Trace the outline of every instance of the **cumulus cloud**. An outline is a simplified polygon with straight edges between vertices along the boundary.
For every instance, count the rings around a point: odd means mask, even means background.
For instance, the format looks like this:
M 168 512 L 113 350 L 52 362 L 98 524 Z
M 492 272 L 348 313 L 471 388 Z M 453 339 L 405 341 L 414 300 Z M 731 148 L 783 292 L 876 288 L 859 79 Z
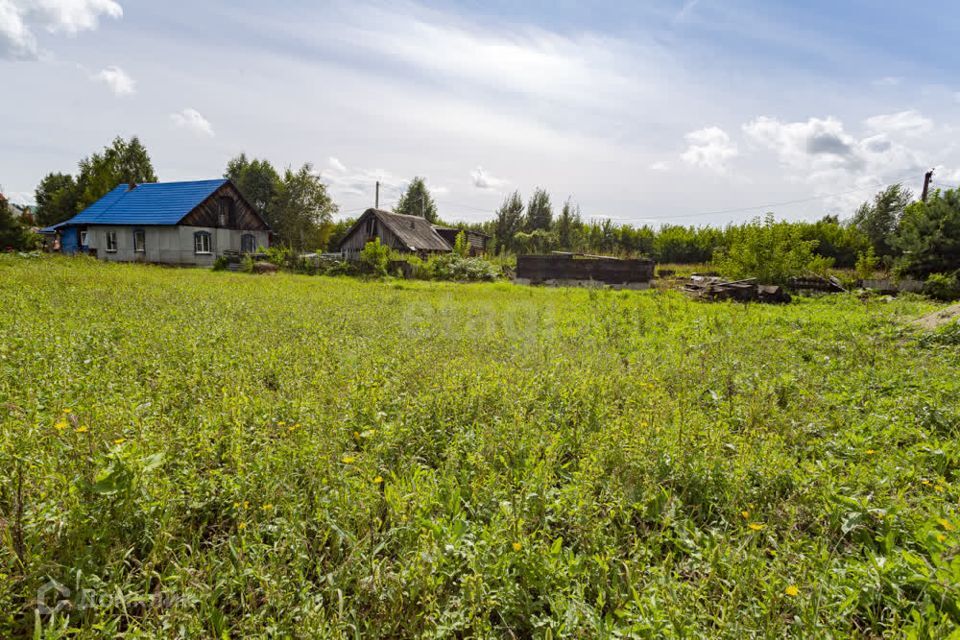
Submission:
M 171 114 L 171 120 L 175 127 L 184 129 L 198 136 L 213 137 L 214 133 L 211 123 L 195 109 L 191 108 L 186 108 L 181 111 Z
M 727 169 L 727 162 L 738 155 L 739 151 L 736 144 L 732 142 L 728 134 L 720 128 L 713 126 L 689 132 L 684 136 L 689 148 L 680 156 L 682 160 L 691 165 L 706 168 L 723 174 Z
M 892 134 L 902 133 L 908 135 L 916 135 L 927 133 L 932 130 L 934 125 L 933 121 L 915 110 L 907 110 L 895 113 L 878 115 L 866 119 L 865 123 L 868 128 L 876 132 Z
M 471 172 L 470 175 L 474 187 L 485 190 L 494 190 L 502 187 L 508 184 L 508 181 L 495 177 L 485 170 L 482 166 L 479 166 Z
M 98 27 L 101 16 L 120 18 L 124 14 L 121 5 L 114 0 L 0 0 L 0 57 L 12 59 L 37 59 L 41 53 L 34 30 L 40 29 L 52 34 L 63 34 L 74 35 L 82 31 L 93 30 Z
M 124 70 L 116 66 L 108 66 L 93 76 L 95 80 L 106 84 L 116 96 L 125 96 L 134 94 L 136 90 L 136 84 L 132 77 L 127 74 Z
M 406 179 L 394 175 L 382 169 L 365 169 L 348 167 L 336 157 L 329 157 L 328 162 L 328 168 L 320 171 L 320 175 L 335 196 L 374 196 L 376 182 L 380 181 L 381 191 L 381 206 L 386 200 L 395 199 L 400 195 L 407 183 Z
M 792 172 L 793 178 L 810 184 L 815 191 L 822 194 L 837 190 L 838 185 L 847 185 L 853 188 L 877 188 L 890 181 L 899 181 L 922 169 L 921 155 L 918 151 L 892 139 L 887 132 L 878 132 L 876 127 L 863 137 L 857 137 L 847 132 L 842 122 L 835 118 L 811 118 L 806 121 L 784 123 L 774 118 L 759 117 L 743 125 L 744 132 L 754 143 L 775 153 L 782 166 Z M 884 117 L 874 122 L 879 126 L 886 126 L 891 131 L 901 131 L 907 122 L 912 129 L 923 125 L 914 117 Z M 857 194 L 849 197 L 850 202 L 835 202 L 846 206 L 861 197 Z

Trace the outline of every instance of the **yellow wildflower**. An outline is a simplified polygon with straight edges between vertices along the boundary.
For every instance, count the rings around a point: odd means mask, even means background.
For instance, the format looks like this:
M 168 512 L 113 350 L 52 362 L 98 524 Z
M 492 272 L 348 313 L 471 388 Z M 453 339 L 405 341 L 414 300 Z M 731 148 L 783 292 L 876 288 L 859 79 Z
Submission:
M 373 482 L 376 484 L 381 484 L 383 481 L 383 477 L 379 475 L 373 479 Z
M 249 508 L 249 501 L 246 501 L 246 499 L 243 503 L 243 507 L 246 509 Z
M 67 422 L 62 420 L 54 424 L 55 428 L 59 431 L 63 431 L 65 429 L 69 426 Z
M 519 552 L 522 548 L 522 544 L 519 542 L 513 542 L 512 547 L 515 552 Z
M 750 515 L 750 513 L 748 510 L 744 510 L 741 512 L 741 516 L 745 519 L 748 519 Z
M 942 543 L 946 541 L 946 537 L 944 534 L 940 533 L 936 535 L 936 537 L 937 541 Z
M 247 525 L 246 524 L 245 522 L 240 522 L 238 525 L 238 529 L 241 530 L 245 529 Z
M 873 449 L 867 449 L 866 452 L 867 455 L 872 455 L 876 454 L 876 451 Z
M 125 438 L 118 438 L 113 441 L 114 445 L 119 445 L 123 444 L 126 440 Z
M 63 410 L 63 414 L 68 414 L 72 413 L 72 409 L 70 408 L 66 408 L 64 409 Z
M 756 531 L 760 531 L 764 529 L 765 528 L 765 524 L 757 522 L 753 522 L 748 524 L 748 526 L 751 530 Z
M 938 523 L 947 531 L 953 531 L 957 528 L 950 522 L 944 518 L 939 518 Z
M 89 431 L 88 427 L 86 425 L 82 425 L 75 430 L 78 433 L 85 433 Z
M 790 585 L 786 587 L 784 592 L 787 596 L 796 597 L 799 593 L 799 588 L 794 585 Z
M 265 511 L 270 511 L 273 509 L 273 505 L 269 503 L 265 504 L 264 504 L 262 508 Z
M 346 464 L 352 464 L 355 462 L 355 458 L 356 457 L 347 455 L 342 458 L 342 462 Z

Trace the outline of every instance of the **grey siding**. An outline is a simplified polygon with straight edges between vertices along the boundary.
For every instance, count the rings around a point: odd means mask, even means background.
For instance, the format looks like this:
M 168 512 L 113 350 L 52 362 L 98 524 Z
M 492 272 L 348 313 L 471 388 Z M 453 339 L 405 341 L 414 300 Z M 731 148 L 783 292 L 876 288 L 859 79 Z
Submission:
M 241 247 L 241 238 L 245 233 L 255 236 L 257 246 L 267 247 L 269 242 L 269 233 L 265 231 L 249 231 L 208 227 L 173 226 L 169 227 L 97 226 L 87 227 L 87 240 L 89 249 L 96 250 L 98 258 L 110 261 L 125 262 L 146 262 L 179 265 L 212 266 L 215 259 L 226 251 L 240 252 Z M 208 232 L 211 237 L 211 254 L 196 254 L 194 250 L 194 235 L 198 232 Z M 145 233 L 145 251 L 140 253 L 134 252 L 134 229 L 142 229 Z M 107 233 L 112 231 L 117 233 L 117 251 L 107 252 Z

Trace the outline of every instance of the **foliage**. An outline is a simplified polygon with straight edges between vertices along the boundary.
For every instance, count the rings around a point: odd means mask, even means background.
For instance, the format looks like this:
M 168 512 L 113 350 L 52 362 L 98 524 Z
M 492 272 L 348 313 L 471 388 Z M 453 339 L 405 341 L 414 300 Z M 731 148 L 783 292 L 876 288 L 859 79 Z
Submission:
M 66 220 L 74 216 L 77 212 L 77 203 L 79 196 L 76 182 L 71 174 L 60 173 L 49 173 L 41 181 L 35 190 L 35 198 L 36 204 L 35 215 L 37 224 L 43 227 L 49 226 Z
M 864 252 L 859 255 L 855 264 L 855 271 L 858 278 L 862 280 L 870 278 L 873 276 L 879 264 L 879 260 L 875 253 L 872 245 Z
M 524 210 L 524 205 L 519 191 L 515 191 L 506 197 L 496 213 L 494 236 L 498 250 L 502 253 L 515 250 L 514 240 L 517 233 L 525 227 Z
M 14 213 L 4 195 L 0 193 L 0 251 L 5 251 L 11 249 L 20 251 L 34 249 L 37 244 L 30 231 Z
M 524 230 L 528 232 L 532 232 L 538 230 L 549 231 L 553 223 L 552 207 L 549 194 L 543 188 L 537 188 L 531 198 L 527 206 L 527 212 Z
M 920 277 L 935 273 L 953 272 L 960 269 L 960 188 L 946 191 L 935 190 L 928 198 L 927 202 L 915 202 L 908 206 L 904 214 L 894 243 L 903 254 L 897 264 L 897 270 L 902 273 Z
M 157 182 L 157 177 L 154 171 L 148 152 L 138 138 L 134 136 L 128 141 L 119 136 L 102 151 L 81 160 L 78 166 L 79 172 L 76 180 L 77 198 L 75 205 L 75 213 L 82 211 L 121 184 Z
M 536 253 L 546 253 L 555 249 L 558 246 L 556 234 L 543 229 L 536 229 L 528 233 L 521 231 L 516 233 L 513 240 L 513 246 L 517 252 L 521 254 Z
M 320 177 L 313 173 L 312 167 L 308 162 L 295 172 L 289 169 L 285 171 L 270 209 L 270 217 L 268 221 L 281 243 L 301 251 L 325 246 L 329 238 L 328 226 L 332 221 L 332 216 L 338 210 Z
M 481 258 L 476 257 L 472 258 L 456 253 L 433 255 L 425 263 L 414 264 L 414 277 L 425 279 L 442 280 L 464 282 L 493 281 L 500 275 L 500 271 L 491 263 Z
M 467 235 L 464 230 L 460 230 L 456 236 L 453 251 L 456 254 L 461 257 L 468 257 L 470 249 L 469 243 L 467 239 Z
M 572 248 L 574 237 L 574 228 L 577 226 L 582 226 L 581 214 L 579 205 L 575 205 L 568 197 L 564 204 L 556 222 L 556 228 L 557 242 L 561 247 Z
M 735 229 L 730 246 L 714 258 L 714 264 L 721 274 L 732 279 L 755 278 L 762 284 L 785 284 L 789 278 L 811 272 L 816 273 L 824 271 L 830 264 L 829 260 L 815 255 L 816 240 L 803 240 L 797 226 L 784 222 L 778 222 L 769 213 L 764 220 L 758 219 Z
M 946 638 L 958 631 L 960 464 L 958 351 L 948 343 L 920 343 L 902 321 L 937 308 L 920 298 L 861 300 L 850 294 L 803 300 L 786 307 L 694 304 L 675 292 L 613 292 L 471 284 L 310 279 L 284 274 L 264 280 L 217 273 L 48 257 L 26 260 L 0 255 L 0 619 L 0 637 L 52 638 L 255 637 L 580 637 L 793 637 Z M 34 614 L 36 591 L 52 579 L 70 588 L 74 606 L 51 616 Z
M 281 178 L 279 174 L 268 160 L 255 159 L 249 160 L 246 154 L 242 153 L 228 162 L 224 176 L 234 184 L 247 200 L 270 225 L 273 221 L 271 207 L 280 189 Z
M 382 245 L 379 237 L 375 237 L 374 240 L 367 242 L 360 254 L 360 263 L 361 271 L 366 274 L 380 277 L 387 276 L 390 258 L 390 250 L 388 246 Z
M 924 294 L 939 300 L 949 301 L 960 299 L 960 284 L 956 273 L 947 274 L 935 273 L 928 276 L 924 284 L 923 291 Z
M 433 223 L 437 222 L 438 216 L 436 204 L 428 190 L 424 178 L 416 176 L 410 183 L 393 210 L 395 213 L 422 217 Z
M 861 231 L 871 242 L 877 255 L 882 256 L 891 256 L 895 254 L 893 239 L 898 227 L 900 219 L 913 197 L 912 192 L 899 184 L 894 184 L 883 190 L 876 195 L 872 203 L 866 202 L 862 204 L 853 217 L 852 226 Z

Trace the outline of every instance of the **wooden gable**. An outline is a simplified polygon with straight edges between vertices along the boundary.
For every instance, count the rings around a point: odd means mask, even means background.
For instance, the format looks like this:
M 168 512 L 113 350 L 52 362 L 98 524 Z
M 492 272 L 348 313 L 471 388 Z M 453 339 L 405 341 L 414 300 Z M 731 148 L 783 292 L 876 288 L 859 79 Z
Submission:
M 269 231 L 269 227 L 252 206 L 232 183 L 228 181 L 182 219 L 179 224 L 189 226 L 224 228 L 254 231 Z

